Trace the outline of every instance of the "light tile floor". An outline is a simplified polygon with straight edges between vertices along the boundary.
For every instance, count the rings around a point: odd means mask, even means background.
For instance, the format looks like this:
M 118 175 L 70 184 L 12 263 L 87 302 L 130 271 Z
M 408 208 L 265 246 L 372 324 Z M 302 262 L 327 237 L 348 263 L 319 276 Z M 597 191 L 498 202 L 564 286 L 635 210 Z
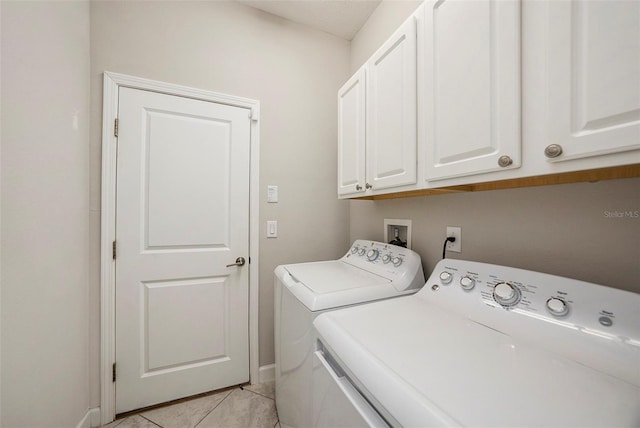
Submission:
M 146 411 L 116 420 L 102 428 L 209 428 L 280 428 L 275 406 L 275 383 L 271 382 L 241 387 Z

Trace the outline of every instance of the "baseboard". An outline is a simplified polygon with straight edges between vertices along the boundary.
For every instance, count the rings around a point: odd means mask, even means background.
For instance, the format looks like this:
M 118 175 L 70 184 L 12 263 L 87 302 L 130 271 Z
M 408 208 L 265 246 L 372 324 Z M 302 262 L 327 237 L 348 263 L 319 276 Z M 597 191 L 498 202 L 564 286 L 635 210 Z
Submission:
M 275 380 L 275 364 L 271 364 L 269 365 L 261 366 L 259 369 L 259 383 L 262 383 L 271 381 Z
M 100 408 L 93 408 L 89 409 L 83 418 L 76 426 L 76 428 L 95 428 L 101 426 L 100 419 Z

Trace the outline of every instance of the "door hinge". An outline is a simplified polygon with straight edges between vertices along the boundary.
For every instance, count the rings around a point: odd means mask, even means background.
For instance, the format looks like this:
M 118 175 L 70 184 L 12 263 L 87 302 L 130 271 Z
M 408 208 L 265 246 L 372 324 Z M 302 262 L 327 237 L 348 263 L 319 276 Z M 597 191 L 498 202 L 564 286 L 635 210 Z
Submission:
M 112 256 L 113 260 L 116 260 L 116 243 L 115 239 L 112 243 Z
M 116 380 L 116 363 L 113 363 L 112 368 L 112 382 L 115 382 Z
M 117 137 L 118 137 L 118 133 L 119 121 L 117 118 L 114 121 L 114 136 Z

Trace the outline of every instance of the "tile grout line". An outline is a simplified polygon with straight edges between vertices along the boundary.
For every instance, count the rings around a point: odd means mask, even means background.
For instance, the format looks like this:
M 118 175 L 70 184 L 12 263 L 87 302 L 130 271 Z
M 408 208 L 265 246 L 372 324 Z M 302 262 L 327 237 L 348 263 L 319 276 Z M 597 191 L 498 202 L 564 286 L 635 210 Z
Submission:
M 261 396 L 265 398 L 272 399 L 270 400 L 275 401 L 275 399 L 266 395 L 260 393 L 255 391 L 253 391 L 247 388 L 245 388 L 243 389 L 253 393 Z
M 231 389 L 223 399 L 217 404 L 193 426 L 193 428 L 197 428 L 202 422 L 205 419 L 231 395 L 236 389 Z
M 149 419 L 141 414 L 137 414 L 137 416 L 139 416 L 144 419 L 156 426 L 160 428 L 165 428 L 160 425 L 152 420 Z M 127 417 L 125 420 L 128 419 Z

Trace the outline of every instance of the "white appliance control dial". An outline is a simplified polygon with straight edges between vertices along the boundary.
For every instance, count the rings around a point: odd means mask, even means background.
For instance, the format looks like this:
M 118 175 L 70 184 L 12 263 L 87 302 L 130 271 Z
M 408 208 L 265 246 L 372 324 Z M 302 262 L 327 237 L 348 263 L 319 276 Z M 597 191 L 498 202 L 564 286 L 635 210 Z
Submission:
M 546 302 L 546 307 L 549 312 L 553 315 L 560 317 L 567 315 L 569 311 L 569 307 L 567 303 L 563 300 L 558 298 L 551 297 Z
M 364 248 L 360 248 L 358 251 L 358 255 L 362 256 L 366 253 L 366 249 Z
M 356 254 L 358 252 L 359 248 L 356 246 L 355 246 L 351 248 L 351 252 L 352 254 Z
M 505 307 L 509 307 L 514 306 L 520 301 L 521 294 L 519 289 L 511 284 L 504 282 L 496 284 L 493 290 L 493 295 L 496 302 Z
M 403 262 L 403 259 L 399 257 L 393 257 L 392 260 L 393 265 L 396 267 L 400 266 Z
M 368 250 L 367 257 L 369 261 L 373 261 L 377 259 L 379 255 L 379 251 L 375 249 Z
M 460 279 L 460 284 L 463 289 L 468 290 L 472 290 L 475 286 L 475 280 L 469 276 L 465 276 Z
M 440 279 L 443 284 L 448 284 L 452 281 L 453 277 L 452 274 L 446 271 L 443 271 L 439 276 Z
M 387 264 L 388 263 L 391 261 L 391 256 L 388 254 L 387 254 L 382 257 L 382 259 L 383 263 Z

